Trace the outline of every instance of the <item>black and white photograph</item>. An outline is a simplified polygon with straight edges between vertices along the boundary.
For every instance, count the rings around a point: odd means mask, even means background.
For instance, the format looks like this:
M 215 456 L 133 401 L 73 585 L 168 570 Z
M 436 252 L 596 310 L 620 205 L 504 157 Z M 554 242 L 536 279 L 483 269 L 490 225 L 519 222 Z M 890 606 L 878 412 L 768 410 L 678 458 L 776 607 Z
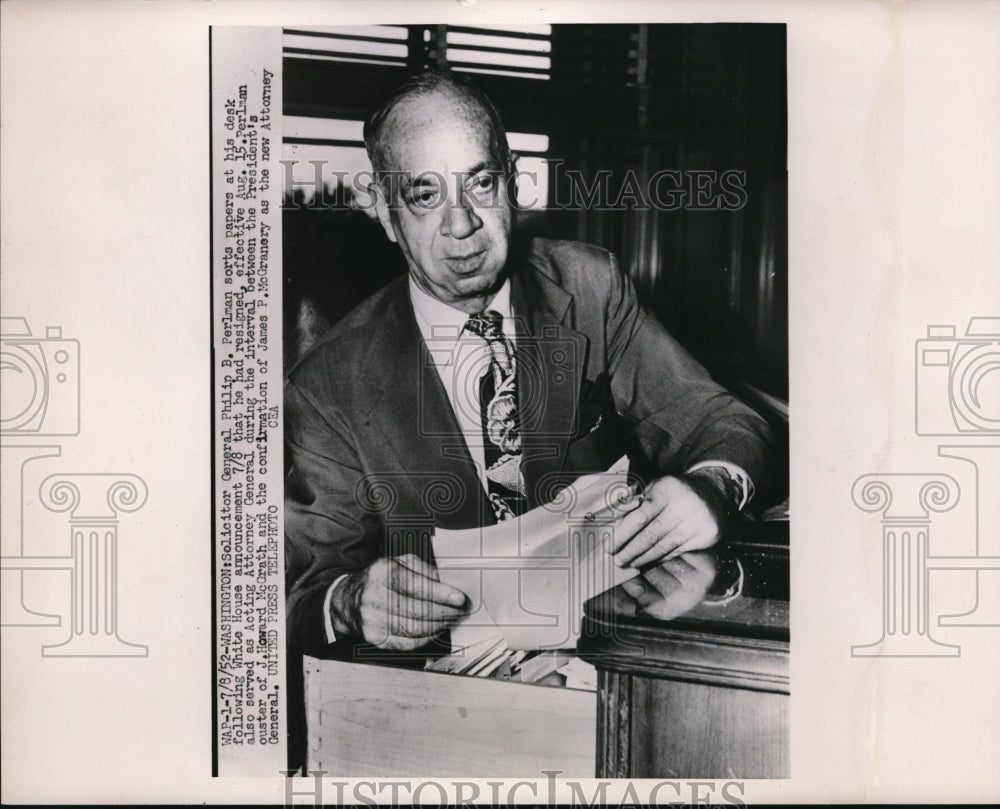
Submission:
M 999 801 L 1000 459 L 1000 18 L 995 0 L 819 0 L 794 4 L 755 0 L 379 0 L 1 0 L 0 18 L 0 801 L 5 805 L 476 805 L 589 806 L 992 803 Z
M 415 26 L 288 28 L 282 30 L 285 529 L 290 765 L 345 775 L 490 774 L 537 777 L 550 770 L 578 777 L 784 778 L 788 776 L 788 467 L 786 91 L 785 26 L 778 24 Z

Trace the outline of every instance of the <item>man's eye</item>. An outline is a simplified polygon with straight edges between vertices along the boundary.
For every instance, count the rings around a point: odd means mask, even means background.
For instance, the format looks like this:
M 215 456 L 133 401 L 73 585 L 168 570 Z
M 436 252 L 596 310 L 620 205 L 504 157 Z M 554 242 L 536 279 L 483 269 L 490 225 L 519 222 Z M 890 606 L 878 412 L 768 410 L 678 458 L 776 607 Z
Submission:
M 474 176 L 471 180 L 467 188 L 469 193 L 480 199 L 486 198 L 492 195 L 495 191 L 497 184 L 497 179 L 492 173 L 485 173 Z
M 434 207 L 437 203 L 439 195 L 437 189 L 430 188 L 412 189 L 406 196 L 407 202 L 411 207 L 424 208 L 429 208 Z

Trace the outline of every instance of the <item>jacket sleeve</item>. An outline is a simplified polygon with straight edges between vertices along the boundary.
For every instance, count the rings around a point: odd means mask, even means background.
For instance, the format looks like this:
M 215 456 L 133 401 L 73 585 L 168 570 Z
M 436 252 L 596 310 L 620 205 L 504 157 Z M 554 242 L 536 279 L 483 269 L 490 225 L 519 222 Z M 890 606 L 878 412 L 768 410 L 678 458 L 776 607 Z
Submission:
M 327 588 L 339 575 L 360 569 L 373 560 L 381 528 L 377 516 L 365 512 L 359 505 L 358 488 L 363 482 L 358 457 L 345 424 L 338 423 L 331 412 L 322 412 L 302 389 L 293 382 L 287 382 L 285 390 L 285 430 L 289 467 L 285 488 L 285 549 L 287 629 L 289 640 L 305 653 L 315 652 L 328 645 L 325 630 L 324 601 Z
M 613 255 L 606 253 L 610 266 L 603 273 L 607 361 L 615 407 L 631 424 L 642 449 L 661 474 L 680 474 L 701 461 L 723 461 L 741 467 L 751 478 L 759 499 L 769 487 L 772 438 L 770 428 L 763 418 L 713 380 L 706 370 L 671 336 L 658 320 L 641 308 L 630 280 L 621 272 Z

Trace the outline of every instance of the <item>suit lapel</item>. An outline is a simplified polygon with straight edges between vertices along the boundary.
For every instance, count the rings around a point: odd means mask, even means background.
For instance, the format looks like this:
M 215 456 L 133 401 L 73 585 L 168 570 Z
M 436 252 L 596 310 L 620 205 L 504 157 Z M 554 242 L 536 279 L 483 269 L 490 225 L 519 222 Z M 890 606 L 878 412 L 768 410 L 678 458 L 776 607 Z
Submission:
M 414 317 L 407 284 L 404 278 L 387 305 L 384 329 L 373 342 L 368 352 L 368 367 L 378 388 L 373 398 L 369 421 L 373 439 L 383 444 L 394 469 L 386 471 L 389 478 L 398 483 L 398 490 L 409 492 L 409 498 L 400 497 L 395 506 L 402 516 L 424 516 L 432 512 L 438 525 L 451 528 L 483 525 L 484 499 L 481 483 L 450 404 Z
M 589 343 L 585 335 L 565 325 L 573 304 L 572 296 L 525 261 L 512 278 L 512 306 L 517 322 L 518 394 L 522 436 L 522 464 L 527 492 L 528 507 L 533 508 L 551 499 L 555 477 L 563 468 L 568 443 L 577 428 L 578 402 L 584 378 Z
M 490 524 L 495 521 L 458 423 L 413 314 L 407 283 L 404 277 L 386 303 L 385 327 L 369 348 L 366 367 L 372 369 L 373 395 L 368 425 L 372 431 L 371 440 L 380 442 L 393 469 L 385 471 L 395 487 L 410 493 L 395 506 L 413 516 L 426 516 L 429 486 L 442 484 L 457 495 L 448 505 L 435 511 L 436 522 L 443 527 L 456 528 Z M 577 428 L 578 402 L 584 378 L 589 342 L 585 335 L 563 324 L 571 313 L 573 297 L 524 259 L 512 275 L 511 299 L 517 336 L 518 386 L 524 475 L 529 509 L 551 500 L 553 481 L 564 465 L 567 446 Z

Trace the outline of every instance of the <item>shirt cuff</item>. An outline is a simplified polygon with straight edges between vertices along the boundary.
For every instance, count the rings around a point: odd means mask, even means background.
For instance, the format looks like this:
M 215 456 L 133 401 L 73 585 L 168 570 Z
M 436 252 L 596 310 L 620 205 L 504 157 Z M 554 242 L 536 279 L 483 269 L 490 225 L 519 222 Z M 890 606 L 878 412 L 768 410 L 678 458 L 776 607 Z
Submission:
M 342 574 L 333 581 L 326 591 L 323 606 L 325 633 L 327 643 L 330 644 L 337 642 L 337 638 L 333 627 L 330 606 L 331 608 L 332 595 L 334 590 L 341 581 L 350 574 Z
M 706 460 L 693 465 L 687 470 L 688 474 L 704 468 L 715 468 L 724 470 L 737 488 L 740 494 L 737 510 L 742 511 L 754 496 L 755 491 L 753 483 L 746 471 L 737 465 L 726 461 Z

